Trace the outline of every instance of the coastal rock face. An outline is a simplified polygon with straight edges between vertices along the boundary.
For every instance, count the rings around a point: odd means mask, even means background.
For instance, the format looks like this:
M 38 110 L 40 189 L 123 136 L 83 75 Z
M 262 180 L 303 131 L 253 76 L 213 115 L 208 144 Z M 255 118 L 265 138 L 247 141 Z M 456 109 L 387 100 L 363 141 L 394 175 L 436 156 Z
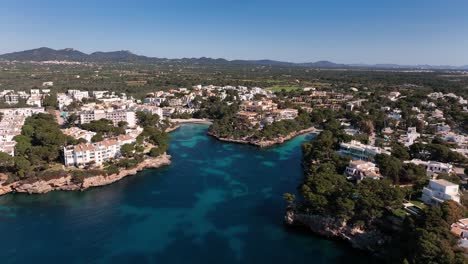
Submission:
M 140 171 L 145 169 L 156 168 L 170 164 L 171 155 L 164 154 L 156 158 L 149 158 L 145 160 L 136 167 L 131 169 L 121 171 L 117 174 L 107 175 L 99 175 L 85 178 L 82 183 L 76 183 L 72 181 L 71 175 L 45 181 L 46 180 L 38 180 L 34 182 L 22 181 L 16 182 L 6 185 L 0 185 L 0 195 L 2 195 L 13 192 L 36 194 L 41 194 L 56 190 L 70 191 L 83 190 L 93 187 L 107 185 L 117 181 L 127 176 L 136 174 Z
M 352 227 L 343 222 L 331 217 L 326 217 L 318 215 L 312 215 L 296 213 L 294 210 L 287 210 L 284 221 L 286 225 L 297 226 L 304 226 L 310 229 L 314 233 L 329 238 L 338 238 L 350 242 L 353 247 L 359 249 L 374 252 L 379 252 L 388 239 L 384 234 L 377 230 L 362 230 L 358 228 Z
M 0 195 L 3 195 L 9 193 L 13 191 L 13 184 L 9 184 L 7 185 L 0 185 Z
M 69 188 L 73 186 L 73 189 L 79 189 L 79 186 L 72 182 L 72 176 L 67 176 L 63 177 L 46 181 L 42 181 L 42 180 L 30 183 L 20 183 L 16 185 L 12 186 L 12 191 L 22 193 L 30 193 L 28 194 L 36 193 L 40 194 L 49 192 L 55 190 L 61 190 L 61 188 L 66 188 L 65 185 Z
M 171 163 L 169 155 L 165 154 L 157 158 L 147 159 L 141 163 L 135 168 L 127 170 L 122 171 L 119 173 L 106 176 L 102 175 L 95 176 L 84 179 L 81 189 L 84 190 L 91 187 L 107 185 L 117 181 L 127 176 L 136 174 L 140 171 L 145 169 L 156 168 L 167 165 Z

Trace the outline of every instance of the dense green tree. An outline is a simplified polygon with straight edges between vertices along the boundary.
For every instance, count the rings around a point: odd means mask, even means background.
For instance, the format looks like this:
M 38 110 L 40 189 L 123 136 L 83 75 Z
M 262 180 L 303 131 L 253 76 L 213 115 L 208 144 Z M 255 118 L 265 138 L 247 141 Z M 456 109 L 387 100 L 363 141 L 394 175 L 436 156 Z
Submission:
M 57 93 L 51 93 L 51 94 L 44 97 L 42 103 L 44 107 L 52 109 L 58 109 Z
M 14 161 L 13 157 L 6 153 L 0 151 L 0 172 L 6 172 L 11 170 L 11 166 L 12 168 L 14 165 Z
M 398 184 L 399 184 L 400 179 L 399 178 L 399 174 L 402 168 L 402 164 L 400 160 L 392 156 L 385 154 L 379 154 L 375 156 L 376 165 L 377 164 L 379 168 L 382 175 L 392 179 L 393 183 Z
M 135 151 L 134 145 L 130 144 L 123 144 L 120 149 L 120 154 L 121 152 L 122 156 L 128 158 L 133 156 L 134 149 Z
M 91 142 L 95 143 L 98 142 L 103 141 L 104 139 L 103 135 L 101 134 L 103 133 L 97 133 L 91 138 Z
M 407 148 L 401 144 L 400 143 L 397 143 L 393 144 L 391 148 L 392 148 L 391 155 L 401 160 L 409 160 L 411 157 Z

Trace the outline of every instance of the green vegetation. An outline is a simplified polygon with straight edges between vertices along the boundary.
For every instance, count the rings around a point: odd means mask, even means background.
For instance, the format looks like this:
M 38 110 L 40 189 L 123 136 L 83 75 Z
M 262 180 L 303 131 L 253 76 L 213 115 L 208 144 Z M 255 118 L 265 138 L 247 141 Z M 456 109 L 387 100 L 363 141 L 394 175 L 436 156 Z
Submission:
M 458 220 L 467 216 L 466 208 L 452 201 L 446 202 L 440 206 L 428 207 L 414 200 L 415 205 L 421 209 L 422 215 L 416 216 L 407 214 L 402 208 L 403 197 L 409 199 L 419 196 L 422 188 L 427 182 L 425 168 L 411 164 L 402 164 L 398 158 L 386 155 L 377 155 L 376 159 L 382 173 L 386 178 L 382 180 L 365 179 L 358 184 L 354 184 L 347 181 L 343 174 L 344 169 L 350 158 L 337 155 L 338 143 L 343 139 L 343 133 L 332 119 L 324 124 L 325 129 L 316 139 L 303 145 L 303 160 L 305 175 L 304 180 L 299 188 L 297 200 L 294 194 L 285 194 L 284 198 L 292 209 L 299 213 L 326 216 L 344 222 L 348 225 L 360 228 L 364 230 L 378 230 L 391 239 L 384 245 L 380 245 L 379 255 L 383 256 L 382 260 L 387 263 L 437 263 L 458 264 L 467 263 L 463 253 L 457 245 L 457 238 L 450 233 L 450 225 Z M 401 181 L 416 182 L 411 188 L 401 189 L 391 183 Z M 395 216 L 400 223 L 395 226 Z M 399 148 L 398 152 L 405 153 Z
M 0 77 L 3 89 L 22 90 L 40 87 L 43 82 L 54 80 L 53 91 L 63 92 L 69 89 L 76 89 L 89 91 L 96 90 L 108 90 L 117 93 L 126 93 L 140 99 L 148 93 L 157 90 L 181 87 L 190 87 L 196 84 L 209 85 L 236 85 L 266 87 L 301 87 L 312 86 L 325 89 L 335 89 L 355 87 L 361 90 L 364 86 L 371 90 L 378 90 L 384 93 L 392 90 L 397 86 L 405 84 L 411 84 L 419 87 L 412 89 L 424 92 L 431 91 L 455 92 L 467 98 L 468 79 L 457 73 L 446 75 L 442 72 L 394 72 L 359 70 L 351 70 L 343 71 L 322 69 L 317 71 L 314 67 L 302 67 L 272 66 L 208 64 L 201 65 L 184 62 L 173 62 L 167 63 L 162 61 L 154 64 L 122 63 L 109 63 L 82 65 L 41 65 L 17 62 L 13 65 L 2 64 L 5 70 L 0 72 Z M 458 113 L 449 118 L 454 121 L 467 124 L 466 114 L 454 107 L 454 111 Z M 128 86 L 127 81 L 146 81 L 140 86 Z M 445 114 L 452 116 L 451 110 Z
M 299 86 L 272 86 L 265 89 L 272 91 L 273 92 L 288 92 L 298 90 L 302 90 L 303 88 Z
M 271 140 L 288 135 L 290 133 L 309 128 L 313 126 L 312 117 L 306 112 L 300 110 L 297 118 L 293 120 L 283 120 L 274 122 L 269 124 L 265 124 L 263 128 L 258 126 L 251 127 L 243 122 L 242 122 L 231 113 L 223 113 L 221 119 L 215 119 L 209 131 L 215 135 L 224 138 L 243 139 L 247 138 L 250 140 Z
M 15 157 L 11 157 L 1 152 L 2 158 L 1 171 L 9 173 L 10 180 L 25 179 L 40 176 L 40 172 L 45 171 L 52 165 L 61 161 L 61 150 L 63 146 L 79 143 L 75 139 L 63 134 L 60 129 L 53 116 L 49 114 L 42 114 L 42 113 L 26 118 L 21 134 L 15 137 L 17 143 L 15 149 Z
M 304 144 L 303 149 L 304 164 L 306 173 L 304 181 L 298 190 L 301 198 L 297 203 L 298 211 L 327 216 L 331 215 L 347 222 L 352 225 L 353 224 L 365 229 L 373 227 L 375 223 L 385 215 L 389 210 L 399 208 L 403 198 L 403 194 L 399 188 L 394 188 L 388 180 L 377 180 L 365 179 L 357 186 L 347 181 L 343 174 L 344 169 L 349 161 L 348 157 L 338 155 L 336 152 L 338 144 L 343 133 L 339 129 L 334 131 L 330 130 L 324 130 L 316 139 L 309 143 Z M 334 124 L 330 124 L 331 129 Z
M 137 112 L 137 117 L 139 125 L 143 127 L 143 131 L 142 132 L 137 139 L 137 142 L 143 142 L 145 141 L 157 147 L 158 151 L 152 150 L 150 153 L 151 156 L 159 156 L 155 153 L 163 154 L 162 153 L 166 152 L 169 146 L 170 137 L 165 131 L 170 125 L 166 119 L 161 121 L 158 115 L 154 115 L 142 112 Z
M 457 245 L 459 239 L 449 232 L 451 224 L 466 216 L 466 208 L 452 201 L 448 201 L 440 206 L 431 207 L 426 209 L 424 215 L 421 219 L 417 220 L 407 217 L 403 223 L 401 231 L 394 235 L 393 243 L 391 246 L 395 255 L 390 259 L 405 259 L 410 263 L 433 263 L 462 264 L 467 262 L 461 249 L 459 249 Z
M 143 127 L 143 131 L 137 138 L 136 143 L 132 144 L 123 144 L 120 150 L 123 158 L 109 161 L 104 164 L 104 169 L 107 174 L 114 174 L 119 173 L 119 169 L 131 169 L 136 167 L 145 159 L 145 155 L 153 157 L 157 157 L 165 153 L 168 149 L 170 140 L 169 135 L 164 131 L 171 125 L 165 120 L 160 120 L 159 116 L 143 112 L 137 112 L 136 114 L 139 125 Z M 147 153 L 144 153 L 146 145 L 152 146 Z M 123 123 L 118 125 L 124 127 Z
M 126 144 L 122 146 L 121 153 L 124 158 L 119 160 L 110 162 L 105 166 L 105 170 L 90 169 L 93 165 L 92 163 L 83 170 L 79 169 L 63 169 L 61 164 L 62 160 L 61 153 L 64 146 L 81 143 L 81 140 L 77 140 L 62 133 L 53 116 L 49 114 L 37 114 L 27 118 L 20 134 L 14 138 L 17 142 L 15 149 L 15 157 L 12 157 L 5 153 L 0 152 L 0 172 L 5 173 L 9 175 L 9 182 L 19 180 L 25 180 L 50 179 L 60 177 L 70 173 L 74 182 L 82 182 L 84 178 L 96 175 L 102 175 L 118 173 L 119 168 L 133 168 L 143 161 L 144 157 L 144 144 L 148 143 L 154 146 L 148 153 L 151 156 L 155 157 L 164 153 L 168 149 L 169 135 L 164 131 L 169 125 L 167 121 L 160 122 L 159 116 L 139 112 L 137 115 L 139 123 L 144 129 L 137 141 L 137 144 Z M 93 137 L 93 141 L 101 141 L 104 136 L 113 136 L 125 133 L 126 122 L 120 122 L 117 127 L 113 126 L 111 121 L 103 119 L 82 125 L 85 129 L 97 132 L 97 136 Z
M 126 122 L 121 123 L 116 128 L 113 124 L 113 122 L 107 119 L 100 119 L 98 120 L 94 120 L 89 123 L 82 124 L 81 127 L 82 129 L 95 132 L 99 135 L 93 142 L 101 141 L 103 137 L 108 137 L 121 135 L 126 133 L 125 132 Z M 73 118 L 71 115 L 69 118 Z
M 425 160 L 436 160 L 442 162 L 453 162 L 462 164 L 468 162 L 468 161 L 464 156 L 459 153 L 453 151 L 447 146 L 443 144 L 432 144 L 434 143 L 428 144 L 416 143 L 410 146 L 410 152 L 412 157 L 415 158 Z

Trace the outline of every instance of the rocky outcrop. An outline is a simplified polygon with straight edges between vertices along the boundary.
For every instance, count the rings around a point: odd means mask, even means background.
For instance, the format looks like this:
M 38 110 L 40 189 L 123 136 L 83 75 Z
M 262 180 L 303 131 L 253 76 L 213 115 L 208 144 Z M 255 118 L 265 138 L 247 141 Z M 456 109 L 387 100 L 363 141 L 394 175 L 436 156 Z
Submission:
M 329 238 L 341 239 L 350 243 L 353 248 L 369 251 L 377 255 L 382 252 L 383 247 L 390 238 L 376 229 L 370 230 L 364 230 L 349 225 L 345 222 L 340 221 L 335 218 L 316 215 L 303 214 L 298 213 L 291 209 L 288 209 L 284 219 L 285 225 L 296 226 L 302 226 L 308 228 L 311 232 Z
M 85 178 L 81 186 L 81 190 L 84 190 L 93 187 L 107 185 L 117 181 L 127 176 L 136 174 L 140 171 L 147 169 L 157 168 L 163 166 L 168 165 L 171 163 L 169 155 L 165 154 L 156 158 L 146 159 L 135 168 L 121 171 L 120 173 L 116 174 L 109 175 L 107 176 L 101 175 Z
M 98 175 L 84 178 L 82 182 L 74 182 L 71 175 L 69 175 L 49 180 L 25 181 L 19 181 L 4 185 L 0 185 L 0 195 L 1 195 L 13 192 L 35 194 L 41 194 L 56 190 L 69 191 L 75 191 L 79 190 L 82 191 L 92 187 L 102 186 L 110 184 L 120 180 L 125 177 L 130 175 L 134 175 L 145 169 L 158 168 L 170 164 L 171 155 L 164 154 L 155 158 L 147 158 L 136 167 L 131 169 L 121 171 L 117 174 L 107 175 Z
M 11 186 L 12 192 L 24 193 L 28 193 L 30 194 L 35 193 L 40 194 L 49 192 L 55 190 L 64 190 L 68 189 L 73 190 L 79 190 L 79 185 L 72 182 L 72 178 L 69 174 L 67 176 L 49 180 L 45 181 L 41 180 L 29 183 L 24 181 L 16 183 Z
M 237 139 L 220 137 L 215 134 L 211 132 L 208 132 L 208 135 L 212 136 L 221 141 L 243 144 L 248 144 L 263 148 L 263 147 L 267 147 L 279 144 L 281 144 L 293 138 L 302 134 L 311 133 L 318 133 L 321 131 L 313 127 L 293 132 L 283 137 L 279 137 L 273 140 L 251 140 L 247 138 L 248 139 Z
M 166 129 L 165 132 L 168 133 L 172 132 L 180 128 L 180 125 L 178 124 L 174 125 L 173 126 Z

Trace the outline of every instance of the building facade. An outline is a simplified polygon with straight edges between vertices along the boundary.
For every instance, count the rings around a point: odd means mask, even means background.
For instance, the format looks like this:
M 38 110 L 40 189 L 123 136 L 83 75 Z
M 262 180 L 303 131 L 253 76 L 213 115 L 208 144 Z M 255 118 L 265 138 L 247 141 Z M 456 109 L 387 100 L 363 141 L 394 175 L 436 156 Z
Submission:
M 425 203 L 430 205 L 434 205 L 442 203 L 448 200 L 452 200 L 458 203 L 460 203 L 459 185 L 450 182 L 442 179 L 440 180 L 430 180 L 429 185 L 423 188 L 421 200 Z

